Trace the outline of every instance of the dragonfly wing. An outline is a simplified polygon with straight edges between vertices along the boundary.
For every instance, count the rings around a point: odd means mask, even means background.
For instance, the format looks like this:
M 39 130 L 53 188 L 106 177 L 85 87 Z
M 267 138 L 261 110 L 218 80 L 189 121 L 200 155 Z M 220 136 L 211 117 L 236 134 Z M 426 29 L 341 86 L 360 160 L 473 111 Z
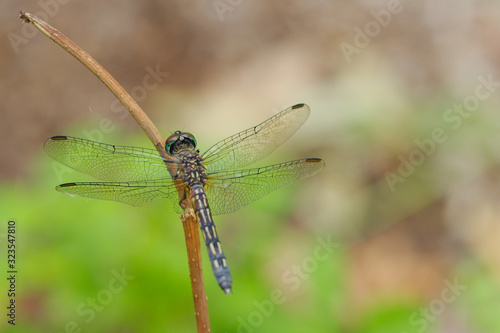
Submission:
M 277 189 L 294 183 L 317 173 L 323 168 L 325 164 L 323 160 L 315 158 L 311 158 L 292 161 L 265 167 L 208 174 L 208 183 L 205 188 L 210 208 L 213 214 L 224 214 L 233 212 L 243 207 Z
M 305 121 L 309 115 L 310 111 L 309 107 L 304 104 L 297 104 L 279 113 L 260 124 L 225 139 L 216 144 L 206 151 L 202 156 L 207 170 L 212 172 L 227 169 L 234 169 L 241 168 L 254 163 L 267 156 L 290 137 Z
M 150 202 L 154 199 L 159 197 L 171 199 L 175 204 L 177 212 L 182 212 L 178 204 L 178 197 L 176 189 L 171 179 L 163 179 L 165 180 L 129 182 L 91 182 L 69 183 L 63 184 L 56 187 L 57 191 L 73 196 L 81 196 L 96 199 L 115 201 L 125 203 L 134 206 L 141 206 L 146 203 Z
M 112 145 L 92 141 L 84 139 L 66 136 L 56 136 L 47 140 L 43 146 L 48 155 L 63 164 L 80 172 L 85 173 L 101 180 L 121 182 L 124 181 L 133 181 L 165 178 L 170 176 L 164 162 L 156 151 L 151 149 L 126 146 Z

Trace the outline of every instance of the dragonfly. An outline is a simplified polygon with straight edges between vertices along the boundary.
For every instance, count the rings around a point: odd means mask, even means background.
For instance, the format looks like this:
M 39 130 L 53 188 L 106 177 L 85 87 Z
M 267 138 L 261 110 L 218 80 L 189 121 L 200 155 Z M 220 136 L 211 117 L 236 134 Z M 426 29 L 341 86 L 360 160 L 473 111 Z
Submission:
M 218 236 L 212 215 L 231 213 L 270 193 L 275 190 L 316 174 L 325 166 L 325 162 L 318 158 L 306 158 L 263 167 L 245 168 L 269 155 L 299 129 L 309 116 L 310 110 L 306 104 L 297 104 L 280 112 L 258 125 L 233 135 L 217 143 L 202 154 L 196 148 L 197 142 L 194 136 L 187 132 L 176 131 L 166 140 L 165 147 L 168 157 L 161 157 L 156 150 L 151 149 L 107 144 L 69 136 L 53 136 L 44 143 L 44 149 L 49 156 L 68 167 L 96 178 L 99 182 L 75 182 L 62 184 L 56 187 L 57 191 L 71 195 L 120 202 L 134 206 L 141 206 L 158 198 L 166 198 L 173 201 L 176 212 L 181 213 L 177 186 L 181 186 L 185 198 L 190 198 L 193 204 L 199 227 L 204 239 L 212 269 L 217 283 L 226 294 L 232 292 L 232 279 L 228 264 Z M 171 175 L 166 167 L 171 163 L 175 166 L 176 173 Z

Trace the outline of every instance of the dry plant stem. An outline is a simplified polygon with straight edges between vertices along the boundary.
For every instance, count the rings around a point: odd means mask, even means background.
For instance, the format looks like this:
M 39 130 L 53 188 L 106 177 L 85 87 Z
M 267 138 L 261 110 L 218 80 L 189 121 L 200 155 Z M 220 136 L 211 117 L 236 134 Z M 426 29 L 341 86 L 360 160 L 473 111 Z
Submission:
M 186 208 L 181 216 L 183 223 L 184 230 L 186 241 L 187 251 L 191 254 L 188 259 L 191 283 L 194 286 L 200 278 L 201 280 L 200 285 L 203 286 L 202 266 L 198 225 L 189 221 L 194 219 L 196 222 L 196 217 L 193 208 Z M 206 321 L 200 320 L 197 319 L 198 332 L 210 332 L 210 328 L 208 319 L 208 307 L 206 301 L 205 291 L 203 289 L 203 294 L 196 294 L 193 286 L 193 294 L 195 305 L 195 314 L 196 318 L 204 317 L 206 313 Z M 198 300 L 199 296 L 204 298 L 202 300 Z
M 125 90 L 100 64 L 81 48 L 61 33 L 37 17 L 28 13 L 21 13 L 21 18 L 26 22 L 31 23 L 43 33 L 73 56 L 98 77 L 111 91 L 128 110 L 145 132 L 155 146 L 159 153 L 163 153 L 163 138 L 152 122 L 133 99 Z
M 94 59 L 82 49 L 65 36 L 42 20 L 32 14 L 21 12 L 20 18 L 27 23 L 31 23 L 43 33 L 77 59 L 103 82 L 127 109 L 137 122 L 143 129 L 154 145 L 161 156 L 169 158 L 164 149 L 164 139 L 155 126 L 140 107 L 118 82 Z M 210 332 L 208 310 L 202 272 L 201 263 L 200 242 L 197 221 L 190 200 L 183 200 L 181 204 L 184 211 L 181 217 L 184 229 L 187 248 L 191 282 L 193 293 L 198 332 Z M 166 164 L 172 176 L 177 172 L 172 164 Z M 184 191 L 179 185 L 178 188 L 179 198 L 185 198 Z

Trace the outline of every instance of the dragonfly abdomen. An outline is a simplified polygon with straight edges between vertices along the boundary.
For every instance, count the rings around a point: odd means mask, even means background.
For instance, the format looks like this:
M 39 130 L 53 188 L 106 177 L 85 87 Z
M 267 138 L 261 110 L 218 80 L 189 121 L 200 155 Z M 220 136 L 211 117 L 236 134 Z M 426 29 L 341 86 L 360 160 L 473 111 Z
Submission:
M 226 294 L 231 292 L 232 279 L 230 271 L 217 234 L 208 203 L 205 191 L 201 184 L 195 184 L 191 186 L 191 198 L 195 208 L 199 223 L 199 226 L 204 239 L 211 264 L 217 282 Z

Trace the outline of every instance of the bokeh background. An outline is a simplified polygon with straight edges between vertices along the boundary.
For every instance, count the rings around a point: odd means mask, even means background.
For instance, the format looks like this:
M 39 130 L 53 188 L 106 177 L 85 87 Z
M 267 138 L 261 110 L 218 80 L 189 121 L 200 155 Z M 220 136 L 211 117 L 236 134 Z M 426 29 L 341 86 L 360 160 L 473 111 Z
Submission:
M 202 151 L 225 137 L 252 126 L 295 103 L 308 103 L 313 112 L 297 134 L 259 165 L 306 157 L 322 157 L 327 163 L 323 172 L 294 186 L 280 190 L 235 213 L 214 218 L 235 279 L 233 295 L 224 295 L 214 280 L 203 247 L 204 273 L 213 332 L 500 332 L 500 134 L 500 2 L 479 0 L 267 1 L 218 0 L 200 1 L 1 1 L 0 6 L 0 199 L 0 248 L 2 267 L 6 273 L 7 221 L 12 218 L 17 224 L 17 326 L 7 325 L 7 274 L 2 275 L 0 332 L 194 332 L 196 328 L 182 227 L 169 202 L 159 200 L 140 209 L 117 203 L 71 198 L 53 190 L 58 183 L 91 179 L 61 166 L 43 153 L 43 142 L 52 135 L 70 135 L 109 143 L 152 147 L 149 141 L 108 90 L 79 63 L 27 23 L 22 25 L 17 13 L 21 9 L 43 17 L 96 58 L 138 101 L 165 136 L 178 129 L 195 133 Z

